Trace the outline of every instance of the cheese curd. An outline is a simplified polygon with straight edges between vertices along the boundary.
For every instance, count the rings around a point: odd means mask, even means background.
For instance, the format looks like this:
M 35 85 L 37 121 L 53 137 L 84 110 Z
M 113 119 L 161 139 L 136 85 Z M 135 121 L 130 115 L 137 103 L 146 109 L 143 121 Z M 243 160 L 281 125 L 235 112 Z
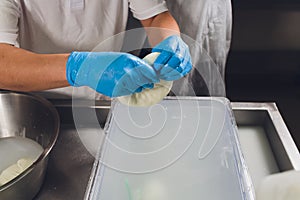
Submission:
M 117 99 L 122 103 L 129 106 L 144 107 L 150 106 L 155 104 L 161 101 L 170 91 L 174 82 L 170 81 L 160 80 L 160 82 L 155 84 L 153 88 L 151 89 L 144 89 L 142 92 L 133 94 L 132 95 L 119 97 Z M 160 53 L 155 52 L 150 54 L 143 58 L 144 62 L 145 60 L 148 64 L 152 65 Z

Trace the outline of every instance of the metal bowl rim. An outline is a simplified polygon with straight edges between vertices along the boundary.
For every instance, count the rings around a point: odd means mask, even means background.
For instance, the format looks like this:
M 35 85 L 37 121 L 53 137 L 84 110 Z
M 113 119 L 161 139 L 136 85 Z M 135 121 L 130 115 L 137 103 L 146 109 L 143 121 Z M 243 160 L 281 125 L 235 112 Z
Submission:
M 37 164 L 38 165 L 41 162 L 46 159 L 51 150 L 55 144 L 57 140 L 59 132 L 60 122 L 59 114 L 58 113 L 54 106 L 49 101 L 42 97 L 35 94 L 22 92 L 8 91 L 3 90 L 5 91 L 0 91 L 0 95 L 4 94 L 8 95 L 19 96 L 25 96 L 26 98 L 30 98 L 38 101 L 48 108 L 50 112 L 51 112 L 54 119 L 54 127 L 55 125 L 53 134 L 54 133 L 50 140 L 49 144 L 46 148 L 45 147 L 43 152 L 33 164 L 16 177 L 8 182 L 1 186 L 0 187 L 0 192 L 5 190 L 20 180 L 33 170 Z

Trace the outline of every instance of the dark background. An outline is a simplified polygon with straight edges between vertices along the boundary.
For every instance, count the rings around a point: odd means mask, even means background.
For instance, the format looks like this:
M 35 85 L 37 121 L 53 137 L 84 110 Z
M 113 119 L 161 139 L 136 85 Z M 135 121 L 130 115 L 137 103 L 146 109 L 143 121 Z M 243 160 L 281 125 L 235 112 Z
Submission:
M 232 44 L 227 63 L 226 70 L 226 81 L 227 97 L 232 101 L 261 102 L 275 102 L 277 105 L 299 149 L 300 147 L 300 48 L 300 0 L 233 0 L 233 29 Z

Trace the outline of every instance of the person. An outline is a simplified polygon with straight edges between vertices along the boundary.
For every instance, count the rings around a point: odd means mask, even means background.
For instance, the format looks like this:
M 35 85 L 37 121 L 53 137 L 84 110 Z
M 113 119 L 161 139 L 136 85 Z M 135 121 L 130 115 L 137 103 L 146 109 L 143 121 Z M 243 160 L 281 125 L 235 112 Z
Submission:
M 56 91 L 67 91 L 68 86 L 82 87 L 86 86 L 109 97 L 116 97 L 140 92 L 146 88 L 150 88 L 161 79 L 172 81 L 179 79 L 191 71 L 192 65 L 188 47 L 180 37 L 180 31 L 176 22 L 169 12 L 165 0 L 50 0 L 1 0 L 0 5 L 0 89 L 23 91 L 39 91 L 57 88 L 64 88 Z M 128 53 L 118 52 L 91 52 L 95 45 L 116 34 L 125 31 L 129 7 L 134 17 L 141 21 L 142 27 L 156 27 L 162 30 L 152 35 L 151 32 L 147 32 L 150 44 L 154 47 L 152 51 L 161 53 L 155 62 L 153 67 L 148 65 L 141 59 Z

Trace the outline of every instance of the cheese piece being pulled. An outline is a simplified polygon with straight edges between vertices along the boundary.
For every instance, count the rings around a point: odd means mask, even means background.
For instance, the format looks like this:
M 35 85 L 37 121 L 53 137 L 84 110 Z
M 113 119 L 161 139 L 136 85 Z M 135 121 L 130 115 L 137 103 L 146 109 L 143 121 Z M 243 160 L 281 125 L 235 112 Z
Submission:
M 117 99 L 122 103 L 129 106 L 144 107 L 150 106 L 155 104 L 161 101 L 170 91 L 174 82 L 170 81 L 160 80 L 160 82 L 155 84 L 153 88 L 151 89 L 145 88 L 142 92 L 133 94 L 132 95 L 119 97 Z M 153 65 L 154 62 L 159 55 L 160 53 L 155 52 L 150 54 L 149 54 L 142 59 L 148 63 L 148 64 Z

